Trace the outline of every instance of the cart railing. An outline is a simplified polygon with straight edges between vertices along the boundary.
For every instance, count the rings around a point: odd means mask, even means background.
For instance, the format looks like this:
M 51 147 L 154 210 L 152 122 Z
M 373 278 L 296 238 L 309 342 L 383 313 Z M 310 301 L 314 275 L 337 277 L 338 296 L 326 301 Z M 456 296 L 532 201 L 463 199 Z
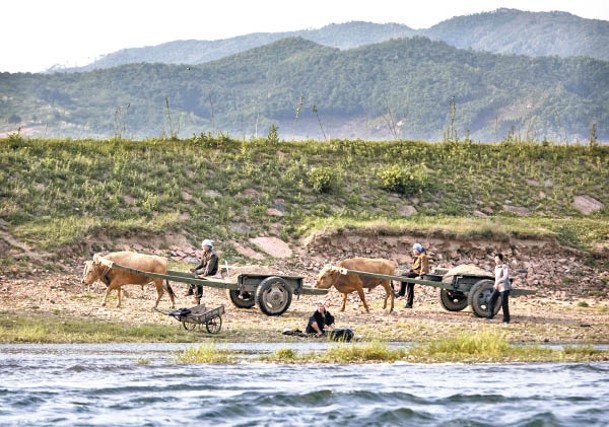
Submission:
M 153 278 L 196 285 L 200 285 L 233 290 L 241 290 L 241 286 L 239 284 L 227 281 L 203 279 L 195 277 L 191 273 L 168 270 L 167 274 L 155 273 L 121 265 L 109 260 L 104 260 L 100 261 L 109 268 L 114 268 L 134 274 L 138 274 Z M 244 289 L 251 291 L 255 290 L 255 286 L 250 289 Z
M 251 292 L 255 293 L 257 288 L 256 284 L 238 283 L 228 281 L 195 277 L 192 273 L 168 270 L 167 274 L 155 273 L 121 265 L 109 260 L 104 259 L 100 261 L 106 266 L 110 268 L 114 268 L 135 274 L 139 274 L 156 279 L 161 279 L 170 281 L 210 287 L 215 288 L 225 289 L 243 292 Z M 319 289 L 300 286 L 293 290 L 296 295 L 304 294 L 311 295 L 323 295 L 327 293 L 328 289 Z M 241 276 L 263 277 L 259 274 L 250 275 L 245 274 Z
M 415 278 L 411 278 L 395 275 L 389 275 L 348 269 L 343 267 L 339 267 L 334 265 L 330 265 L 330 269 L 344 275 L 352 274 L 389 280 L 433 287 L 442 289 L 455 290 L 459 288 L 455 285 L 459 283 L 459 279 L 466 277 L 479 277 L 480 280 L 493 278 L 492 276 L 480 275 L 456 275 L 454 279 L 449 283 L 445 283 L 441 281 L 437 281 Z M 510 296 L 526 295 L 535 294 L 537 291 L 525 289 L 512 288 L 510 292 Z

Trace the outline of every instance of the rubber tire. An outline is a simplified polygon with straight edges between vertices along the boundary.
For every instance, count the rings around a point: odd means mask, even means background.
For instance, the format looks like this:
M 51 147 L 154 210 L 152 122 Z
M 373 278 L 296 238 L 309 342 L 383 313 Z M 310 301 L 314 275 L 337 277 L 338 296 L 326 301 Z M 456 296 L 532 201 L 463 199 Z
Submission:
M 480 317 L 488 317 L 488 303 L 493 292 L 494 282 L 488 279 L 484 279 L 477 282 L 472 286 L 468 295 L 468 304 L 470 305 L 475 316 Z M 494 315 L 496 315 L 501 307 L 500 301 L 497 301 L 494 308 Z
M 256 299 L 256 303 L 262 312 L 270 316 L 277 316 L 283 314 L 290 306 L 292 298 L 292 290 L 286 281 L 280 277 L 272 276 L 261 281 L 257 288 Z
M 220 332 L 222 325 L 222 317 L 220 316 L 215 316 L 205 321 L 205 326 L 207 330 L 210 334 L 216 334 Z
M 468 300 L 468 296 L 462 292 L 458 291 L 445 289 L 440 289 L 440 303 L 445 310 L 453 312 L 461 311 L 467 307 L 469 303 Z
M 227 290 L 228 295 L 229 299 L 232 303 L 232 304 L 238 308 L 248 309 L 254 307 L 256 303 L 255 299 L 255 295 L 250 292 L 243 292 L 243 294 L 247 298 L 239 297 L 239 290 Z

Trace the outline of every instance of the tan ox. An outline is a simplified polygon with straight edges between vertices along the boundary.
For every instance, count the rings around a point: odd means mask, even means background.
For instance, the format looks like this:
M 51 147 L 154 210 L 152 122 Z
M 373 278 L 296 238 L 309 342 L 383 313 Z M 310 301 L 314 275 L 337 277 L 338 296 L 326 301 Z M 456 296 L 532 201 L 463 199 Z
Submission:
M 337 271 L 331 270 L 328 264 L 319 273 L 316 283 L 316 288 L 328 289 L 333 286 L 340 292 L 343 293 L 343 302 L 340 312 L 344 311 L 346 305 L 347 295 L 353 291 L 357 291 L 366 311 L 369 312 L 368 306 L 365 300 L 363 288 L 372 289 L 379 285 L 383 286 L 386 292 L 383 309 L 387 308 L 387 299 L 391 296 L 391 306 L 389 312 L 393 311 L 395 297 L 390 280 L 363 276 L 352 274 L 343 275 Z M 388 275 L 394 275 L 397 266 L 395 262 L 383 259 L 354 258 L 336 262 L 336 266 L 348 269 Z
M 160 300 L 165 290 L 168 292 L 173 308 L 175 307 L 174 293 L 168 281 L 164 287 L 162 279 L 155 279 L 139 274 L 135 274 L 114 268 L 111 268 L 111 261 L 123 266 L 153 273 L 163 274 L 167 274 L 167 259 L 158 256 L 148 255 L 124 251 L 111 253 L 103 257 L 96 254 L 92 261 L 86 262 L 82 280 L 82 283 L 89 285 L 93 284 L 98 279 L 108 286 L 107 287 L 102 303 L 102 307 L 106 305 L 107 297 L 112 290 L 116 289 L 118 294 L 118 302 L 117 307 L 121 307 L 121 287 L 124 285 L 144 285 L 154 283 L 157 291 L 157 299 L 154 307 L 157 307 Z

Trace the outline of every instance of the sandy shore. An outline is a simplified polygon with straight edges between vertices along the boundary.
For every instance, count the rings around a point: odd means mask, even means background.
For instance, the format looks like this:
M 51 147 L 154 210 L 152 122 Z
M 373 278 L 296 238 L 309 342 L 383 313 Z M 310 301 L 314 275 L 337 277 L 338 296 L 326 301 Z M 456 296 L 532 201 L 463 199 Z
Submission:
M 414 309 L 405 309 L 403 299 L 396 300 L 394 312 L 390 313 L 383 309 L 384 290 L 380 287 L 365 294 L 371 309 L 370 313 L 364 313 L 356 293 L 350 295 L 345 312 L 339 312 L 342 296 L 333 288 L 326 298 L 330 303 L 330 310 L 336 317 L 338 327 L 351 327 L 362 339 L 388 341 L 425 341 L 453 337 L 459 334 L 500 327 L 512 343 L 557 343 L 564 344 L 609 343 L 609 302 L 601 299 L 566 298 L 542 294 L 511 298 L 512 323 L 507 326 L 501 325 L 501 312 L 492 323 L 474 316 L 469 307 L 460 312 L 448 312 L 441 307 L 437 289 L 417 285 Z M 74 267 L 74 272 L 15 278 L 0 275 L 0 312 L 24 316 L 35 314 L 134 324 L 164 324 L 181 327 L 176 320 L 152 309 L 157 295 L 153 287 L 127 286 L 122 308 L 116 308 L 116 294 L 112 293 L 105 308 L 100 306 L 106 286 L 99 282 L 91 286 L 80 284 L 80 270 Z M 230 303 L 224 290 L 205 288 L 203 302 L 209 307 L 225 304 L 222 332 L 213 339 L 231 341 L 262 341 L 277 342 L 304 339 L 282 335 L 284 328 L 304 329 L 308 317 L 314 310 L 319 297 L 309 296 L 294 299 L 288 311 L 281 316 L 266 316 L 257 309 L 238 309 Z M 189 307 L 193 305 L 191 297 L 183 296 L 187 285 L 175 283 L 174 287 L 176 294 L 176 307 Z M 169 298 L 164 295 L 158 308 L 162 310 L 170 310 Z M 313 277 L 306 277 L 306 283 L 311 285 Z M 212 337 L 201 334 L 200 339 L 204 340 Z

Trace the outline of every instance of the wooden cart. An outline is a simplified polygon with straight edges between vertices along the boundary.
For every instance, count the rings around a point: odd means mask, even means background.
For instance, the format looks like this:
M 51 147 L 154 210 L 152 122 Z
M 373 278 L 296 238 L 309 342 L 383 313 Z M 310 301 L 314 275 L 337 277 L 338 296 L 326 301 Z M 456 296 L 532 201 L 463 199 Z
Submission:
M 195 278 L 192 273 L 169 271 L 165 274 L 152 273 L 124 266 L 108 261 L 107 265 L 111 268 L 117 268 L 134 274 L 138 274 L 153 278 L 166 280 L 168 286 L 170 282 L 178 282 L 209 287 L 219 288 L 227 290 L 230 301 L 238 308 L 250 308 L 257 304 L 262 312 L 270 316 L 281 315 L 290 307 L 293 295 L 326 295 L 329 290 L 311 288 L 304 286 L 304 278 L 297 276 L 250 274 L 240 274 L 235 282 L 212 279 Z
M 332 269 L 344 275 L 351 274 L 385 279 L 398 282 L 403 282 L 440 288 L 440 303 L 447 311 L 461 311 L 469 305 L 476 317 L 486 317 L 488 313 L 488 308 L 494 285 L 494 277 L 490 273 L 486 275 L 464 274 L 455 275 L 449 283 L 442 282 L 448 270 L 444 269 L 437 269 L 429 274 L 424 275 L 422 279 L 408 278 L 401 276 L 379 274 L 347 269 L 342 267 L 331 266 Z M 510 297 L 514 296 L 534 294 L 536 291 L 518 288 L 511 288 Z M 494 309 L 495 315 L 499 310 L 502 304 L 495 304 Z

